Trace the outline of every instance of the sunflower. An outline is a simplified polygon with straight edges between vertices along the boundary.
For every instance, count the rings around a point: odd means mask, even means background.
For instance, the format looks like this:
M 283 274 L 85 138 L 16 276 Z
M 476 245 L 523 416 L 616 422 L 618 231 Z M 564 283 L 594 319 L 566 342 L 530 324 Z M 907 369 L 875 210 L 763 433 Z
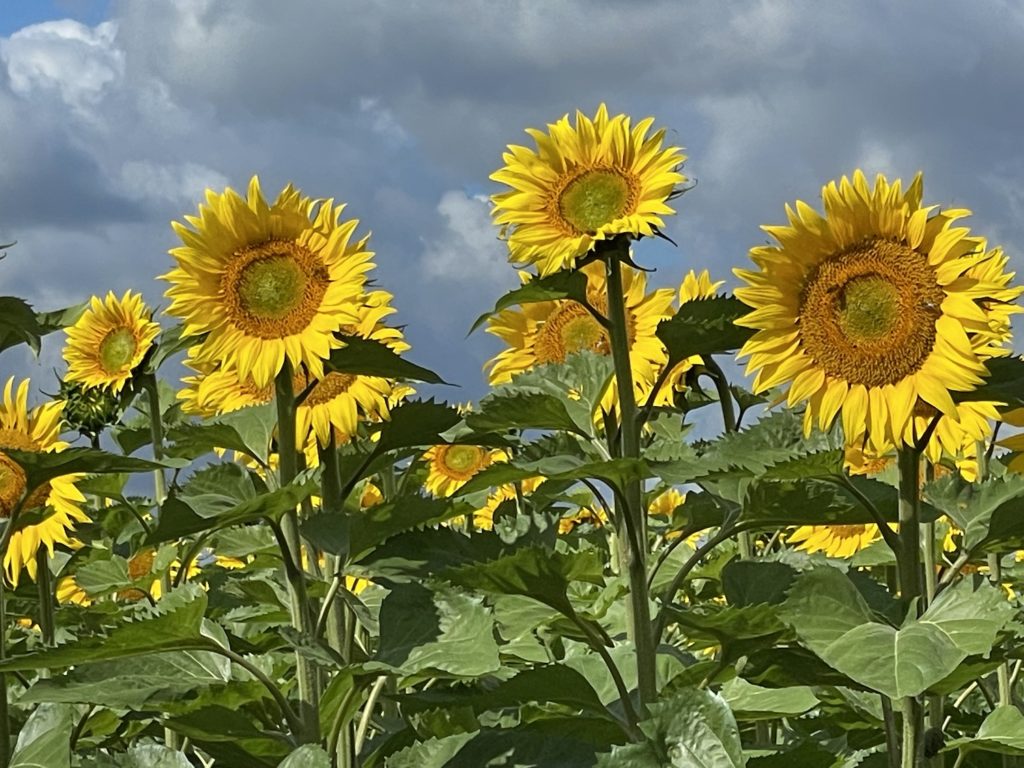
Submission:
M 9 378 L 6 384 L 0 404 L 0 517 L 9 520 L 26 490 L 27 478 L 23 469 L 3 451 L 10 449 L 29 452 L 51 452 L 63 450 L 68 445 L 59 439 L 63 403 L 53 401 L 29 410 L 27 404 L 29 380 L 24 380 L 14 390 L 14 378 Z M 22 505 L 22 512 L 41 512 L 39 522 L 30 522 L 12 533 L 4 559 L 4 569 L 11 584 L 16 587 L 23 567 L 34 580 L 37 570 L 36 552 L 44 545 L 53 557 L 55 544 L 71 545 L 70 531 L 76 522 L 88 522 L 89 518 L 79 507 L 86 499 L 76 487 L 74 474 L 57 477 L 31 493 Z
M 184 413 L 208 418 L 217 416 L 247 407 L 272 402 L 274 395 L 273 383 L 258 387 L 250 380 L 243 381 L 236 369 L 221 366 L 202 358 L 200 346 L 191 347 L 183 364 L 197 373 L 182 378 L 184 387 L 177 395 Z M 299 377 L 292 383 L 304 383 L 305 377 Z
M 879 539 L 881 535 L 877 525 L 871 524 L 862 525 L 837 525 L 801 526 L 788 537 L 788 542 L 798 544 L 797 549 L 809 552 L 823 552 L 830 557 L 839 558 L 849 557 Z
M 102 300 L 94 295 L 89 307 L 74 324 L 66 329 L 67 341 L 63 354 L 68 366 L 66 380 L 81 383 L 87 387 L 107 387 L 117 394 L 131 377 L 133 371 L 141 362 L 161 328 L 152 319 L 152 313 L 143 302 L 141 295 L 127 291 L 119 300 L 112 291 Z
M 666 201 L 687 178 L 677 171 L 686 157 L 678 147 L 663 147 L 664 129 L 649 134 L 654 118 L 647 118 L 632 126 L 630 117 L 620 114 L 610 119 L 605 104 L 600 105 L 593 120 L 577 111 L 575 127 L 570 124 L 568 115 L 548 127 L 548 133 L 532 129 L 527 131 L 536 141 L 537 151 L 511 144 L 503 155 L 504 166 L 489 177 L 511 189 L 492 196 L 493 216 L 508 241 L 511 262 L 518 265 L 536 264 L 541 276 L 575 266 L 577 259 L 590 251 L 596 242 L 620 235 L 649 236 L 664 225 L 661 216 L 675 213 Z
M 492 530 L 494 526 L 494 514 L 501 505 L 507 501 L 515 501 L 520 493 L 524 497 L 531 495 L 545 480 L 544 476 L 532 477 L 519 482 L 518 494 L 516 484 L 507 484 L 500 486 L 488 495 L 484 506 L 474 511 L 473 516 L 474 526 L 480 530 Z M 452 521 L 455 525 L 463 521 L 460 517 Z
M 491 385 L 507 383 L 517 374 L 545 364 L 562 363 L 573 353 L 588 351 L 610 356 L 610 339 L 606 330 L 584 305 L 570 298 L 526 304 L 517 309 L 503 309 L 489 320 L 487 331 L 501 338 L 510 346 L 486 364 Z M 658 324 L 669 316 L 674 293 L 671 289 L 660 289 L 646 293 L 646 275 L 637 270 L 623 267 L 623 291 L 635 392 L 638 398 L 645 397 L 654 384 L 659 370 L 667 361 L 667 352 L 656 335 Z M 596 311 L 604 313 L 607 307 L 607 282 L 602 264 L 594 262 L 580 269 L 588 277 L 587 301 Z M 612 410 L 616 391 L 613 385 L 606 394 L 603 404 L 606 410 Z
M 178 265 L 162 277 L 172 284 L 165 294 L 172 300 L 167 312 L 182 319 L 184 337 L 208 334 L 200 346 L 199 357 L 238 371 L 240 378 L 261 387 L 269 385 L 288 358 L 295 369 L 304 364 L 315 378 L 323 377 L 323 361 L 340 343 L 333 334 L 344 326 L 359 321 L 355 311 L 373 256 L 366 248 L 368 238 L 352 241 L 358 221 L 339 221 L 344 206 L 334 206 L 333 200 L 314 202 L 289 185 L 270 206 L 263 197 L 257 177 L 251 178 L 246 199 L 228 187 L 221 195 L 209 190 L 197 216 L 171 223 L 184 245 L 170 250 Z
M 678 302 L 680 309 L 686 303 L 714 298 L 724 281 L 712 281 L 708 269 L 698 273 L 690 269 L 681 284 L 678 293 Z M 702 364 L 702 358 L 697 354 L 677 363 L 667 375 L 655 401 L 656 405 L 672 405 L 676 394 L 686 390 L 686 374 L 696 365 Z
M 920 173 L 904 193 L 898 180 L 890 184 L 879 174 L 872 189 L 858 170 L 851 181 L 844 177 L 823 187 L 824 218 L 803 202 L 787 210 L 789 225 L 764 228 L 779 244 L 753 248 L 750 255 L 760 271 L 735 270 L 747 284 L 735 293 L 754 310 L 736 323 L 758 330 L 739 353 L 749 358 L 747 373 L 757 372 L 753 388 L 758 392 L 787 383 L 789 405 L 807 401 L 805 429 L 809 432 L 815 422 L 826 430 L 840 412 L 846 436 L 865 434 L 875 448 L 902 443 L 917 404 L 922 401 L 955 420 L 957 410 L 949 391 L 969 391 L 982 382 L 989 353 L 975 342 L 994 293 L 967 275 L 971 268 L 987 260 L 984 241 L 953 223 L 970 212 L 959 209 L 942 212 L 921 205 L 922 181 Z M 988 266 L 1001 275 L 997 261 Z M 993 275 L 991 282 L 1000 283 L 1003 277 Z
M 507 454 L 501 450 L 466 444 L 446 444 L 431 447 L 422 456 L 429 470 L 424 487 L 435 497 L 450 497 L 475 475 L 494 463 L 507 461 Z
M 386 378 L 337 372 L 330 372 L 315 382 L 311 380 L 301 388 L 296 388 L 297 394 L 312 383 L 312 387 L 297 409 L 297 429 L 300 442 L 312 431 L 322 445 L 328 445 L 333 431 L 339 443 L 348 442 L 356 433 L 360 419 L 378 420 L 387 418 L 390 408 L 411 390 Z M 346 334 L 380 342 L 397 354 L 409 349 L 400 330 L 384 325 L 383 320 L 395 311 L 390 305 L 391 295 L 384 291 L 373 291 L 365 296 L 357 311 L 357 322 L 342 329 Z

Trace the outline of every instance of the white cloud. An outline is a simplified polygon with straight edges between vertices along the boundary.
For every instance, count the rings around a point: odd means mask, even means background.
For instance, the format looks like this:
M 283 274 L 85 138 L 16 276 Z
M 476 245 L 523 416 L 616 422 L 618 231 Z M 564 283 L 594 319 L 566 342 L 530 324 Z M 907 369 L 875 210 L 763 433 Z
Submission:
M 428 277 L 453 283 L 467 283 L 489 287 L 508 280 L 507 248 L 498 238 L 492 223 L 486 196 L 470 196 L 458 189 L 442 194 L 437 210 L 445 220 L 445 229 L 441 236 L 428 242 L 421 257 L 421 266 Z
M 400 124 L 391 110 L 381 106 L 380 99 L 375 97 L 364 97 L 358 100 L 359 111 L 369 116 L 372 128 L 375 132 L 387 140 L 398 145 L 407 143 L 410 137 L 404 128 Z
M 204 190 L 209 187 L 218 190 L 228 186 L 228 178 L 222 174 L 200 164 L 189 162 L 178 164 L 162 164 L 146 160 L 126 161 L 121 168 L 119 183 L 121 193 L 126 195 L 145 198 L 152 201 L 171 203 L 190 207 L 203 196 Z
M 63 20 L 42 23 L 23 28 L 4 40 L 0 40 L 0 57 L 6 66 L 12 90 L 23 97 L 36 92 L 55 93 L 79 116 L 87 116 L 107 91 L 122 79 L 125 68 L 124 52 L 114 45 L 118 26 L 113 22 L 102 23 L 93 28 L 71 20 Z

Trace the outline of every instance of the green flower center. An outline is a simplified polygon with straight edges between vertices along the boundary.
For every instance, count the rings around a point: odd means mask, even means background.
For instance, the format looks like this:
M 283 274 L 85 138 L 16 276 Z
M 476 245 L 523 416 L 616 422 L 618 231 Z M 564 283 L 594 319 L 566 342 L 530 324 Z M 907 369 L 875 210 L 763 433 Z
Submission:
M 585 307 L 577 302 L 571 301 L 565 303 L 549 317 L 540 331 L 535 346 L 535 354 L 539 364 L 558 363 L 564 362 L 569 355 L 583 351 L 590 351 L 602 354 L 610 354 L 608 335 Z
M 896 287 L 889 281 L 874 275 L 855 278 L 844 286 L 838 308 L 838 322 L 848 337 L 859 339 L 878 339 L 891 333 L 898 323 L 900 307 L 900 297 Z
M 480 466 L 483 460 L 483 450 L 476 446 L 460 445 L 448 446 L 444 454 L 443 462 L 446 468 L 454 472 L 461 474 L 474 471 Z
M 566 353 L 570 354 L 582 351 L 597 350 L 605 339 L 604 331 L 598 324 L 595 319 L 589 316 L 575 318 L 561 327 L 561 337 Z
M 238 285 L 238 293 L 243 307 L 251 314 L 261 318 L 278 319 L 285 317 L 302 303 L 305 293 L 307 278 L 300 265 L 287 255 L 274 255 L 250 263 L 241 274 Z
M 109 332 L 100 343 L 99 352 L 100 363 L 106 373 L 120 373 L 131 367 L 138 345 L 134 334 L 130 328 L 119 328 Z
M 562 191 L 558 199 L 558 206 L 562 219 L 578 234 L 593 234 L 603 226 L 608 224 L 629 212 L 634 195 L 629 180 L 616 170 L 592 169 L 585 172 L 568 183 Z

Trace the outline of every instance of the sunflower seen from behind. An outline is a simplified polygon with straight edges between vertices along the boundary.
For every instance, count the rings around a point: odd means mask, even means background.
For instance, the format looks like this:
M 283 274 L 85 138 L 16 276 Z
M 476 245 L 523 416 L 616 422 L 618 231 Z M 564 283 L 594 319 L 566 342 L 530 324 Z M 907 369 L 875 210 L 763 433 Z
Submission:
M 919 174 L 906 190 L 879 175 L 872 188 L 860 171 L 823 187 L 824 217 L 802 201 L 787 210 L 789 224 L 764 228 L 777 243 L 750 250 L 758 270 L 735 270 L 745 284 L 735 294 L 753 309 L 736 323 L 757 330 L 739 354 L 748 359 L 747 373 L 755 373 L 754 390 L 758 392 L 788 384 L 787 400 L 791 406 L 806 401 L 805 429 L 828 428 L 839 414 L 847 437 L 866 434 L 875 448 L 901 443 L 916 406 L 923 402 L 955 420 L 957 410 L 950 392 L 969 391 L 982 383 L 988 354 L 973 343 L 988 295 L 976 290 L 978 282 L 964 277 L 969 270 L 986 259 L 985 243 L 955 223 L 970 212 L 960 209 L 938 212 L 934 206 L 922 207 L 922 179 Z
M 367 248 L 368 237 L 355 238 L 356 220 L 341 221 L 342 206 L 335 206 L 332 200 L 313 201 L 288 185 L 272 204 L 264 199 L 257 177 L 252 178 L 245 199 L 228 187 L 221 195 L 209 189 L 197 215 L 171 224 L 184 245 L 170 250 L 177 265 L 162 278 L 172 283 L 166 294 L 171 301 L 167 312 L 183 320 L 183 337 L 206 335 L 199 345 L 198 357 L 236 370 L 243 381 L 252 381 L 258 388 L 270 385 L 287 358 L 295 369 L 304 364 L 315 378 L 323 377 L 323 361 L 340 343 L 334 335 L 344 325 L 358 322 L 356 311 L 373 255 Z
M 63 354 L 68 366 L 66 381 L 83 384 L 87 388 L 102 387 L 118 394 L 130 378 L 134 370 L 142 361 L 160 331 L 160 326 L 152 320 L 152 312 L 143 302 L 141 295 L 128 291 L 120 298 L 110 291 L 104 299 L 94 296 L 86 310 L 74 324 L 66 329 L 67 341 Z
M 12 532 L 3 563 L 8 580 L 16 587 L 23 569 L 34 579 L 37 572 L 37 552 L 44 546 L 52 558 L 56 544 L 71 546 L 71 533 L 76 523 L 90 521 L 81 508 L 86 499 L 75 485 L 75 475 L 60 476 L 31 491 L 25 500 L 20 501 L 28 489 L 26 473 L 5 451 L 12 450 L 27 452 L 51 452 L 64 450 L 68 445 L 60 439 L 60 426 L 63 403 L 56 401 L 47 402 L 32 409 L 28 408 L 29 380 L 22 380 L 16 388 L 13 377 L 6 382 L 0 407 L 0 516 L 9 522 L 21 502 L 20 514 L 32 513 L 33 519 Z
M 600 105 L 593 119 L 577 111 L 574 126 L 566 115 L 545 132 L 531 128 L 527 132 L 536 142 L 536 149 L 511 144 L 503 155 L 504 166 L 489 177 L 509 189 L 492 196 L 493 216 L 508 242 L 511 263 L 522 266 L 535 265 L 541 277 L 573 266 L 599 242 L 620 235 L 649 236 L 664 225 L 662 217 L 675 213 L 667 201 L 686 179 L 678 170 L 686 157 L 678 147 L 664 147 L 664 128 L 651 132 L 653 117 L 635 123 L 624 113 L 610 117 L 605 104 Z

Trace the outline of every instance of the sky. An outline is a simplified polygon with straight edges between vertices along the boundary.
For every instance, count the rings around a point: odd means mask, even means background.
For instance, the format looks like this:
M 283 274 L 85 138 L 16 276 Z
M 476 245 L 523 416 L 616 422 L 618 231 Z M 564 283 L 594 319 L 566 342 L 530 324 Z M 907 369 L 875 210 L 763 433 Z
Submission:
M 578 108 L 592 115 L 599 103 L 640 118 L 650 115 L 689 156 L 684 171 L 697 185 L 681 199 L 665 230 L 679 245 L 642 240 L 635 251 L 656 286 L 677 286 L 688 268 L 709 268 L 718 279 L 747 264 L 749 248 L 767 241 L 759 226 L 784 222 L 784 204 L 801 198 L 819 207 L 821 185 L 856 168 L 906 178 L 924 170 L 926 202 L 973 209 L 972 229 L 1007 249 L 1019 270 L 1024 237 L 1024 6 L 1016 2 L 749 0 L 446 0 L 289 0 L 0 0 L 0 242 L 18 241 L 0 264 L 0 294 L 21 296 L 43 310 L 79 303 L 95 293 L 140 289 L 151 304 L 167 306 L 159 276 L 173 265 L 167 250 L 177 243 L 168 223 L 194 211 L 206 187 L 243 189 L 254 172 L 270 194 L 291 181 L 309 195 L 347 201 L 346 217 L 358 217 L 376 255 L 378 285 L 392 292 L 415 359 L 462 387 L 447 394 L 453 400 L 477 399 L 485 390 L 481 366 L 501 345 L 482 331 L 465 338 L 473 319 L 519 282 L 491 223 L 487 196 L 500 188 L 488 180 L 508 143 L 529 143 L 523 129 L 543 126 Z M 35 361 L 23 350 L 4 354 L 0 368 L 50 382 L 60 363 L 60 338 L 53 337 Z

